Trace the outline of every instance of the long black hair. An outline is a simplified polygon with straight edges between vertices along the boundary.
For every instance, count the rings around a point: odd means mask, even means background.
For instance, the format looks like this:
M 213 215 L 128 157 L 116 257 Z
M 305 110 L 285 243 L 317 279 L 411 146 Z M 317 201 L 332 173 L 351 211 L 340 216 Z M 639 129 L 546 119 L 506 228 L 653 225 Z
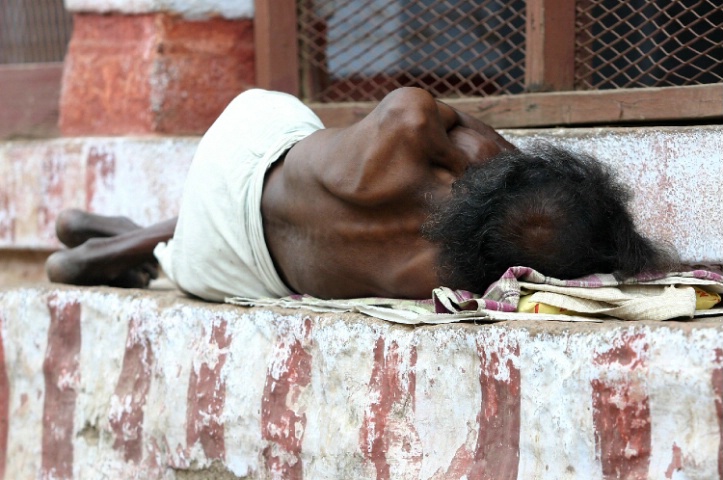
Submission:
M 518 265 L 530 267 L 548 276 L 565 279 L 574 278 L 594 273 L 612 273 L 623 276 L 672 268 L 674 254 L 644 237 L 636 230 L 628 205 L 631 196 L 627 188 L 616 180 L 610 169 L 591 156 L 571 152 L 547 145 L 540 145 L 529 151 L 507 151 L 493 158 L 484 164 L 470 167 L 454 185 L 449 200 L 436 207 L 423 228 L 424 237 L 440 246 L 439 268 L 442 281 L 448 286 L 482 293 L 489 284 L 497 280 L 509 267 Z

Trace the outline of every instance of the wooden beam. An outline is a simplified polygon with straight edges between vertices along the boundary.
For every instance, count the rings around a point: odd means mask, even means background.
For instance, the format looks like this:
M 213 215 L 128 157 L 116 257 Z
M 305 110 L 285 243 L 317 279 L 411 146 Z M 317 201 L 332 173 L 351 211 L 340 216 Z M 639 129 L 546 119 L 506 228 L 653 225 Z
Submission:
M 63 66 L 61 62 L 53 63 L 0 65 L 0 124 L 0 139 L 49 137 L 58 135 L 59 102 Z
M 254 34 L 256 57 L 255 61 L 256 75 L 256 83 L 258 87 L 299 95 L 299 70 L 296 7 L 296 0 L 255 0 Z
M 525 82 L 526 90 L 530 92 L 537 92 L 570 90 L 574 89 L 575 31 L 575 0 L 528 0 L 526 4 L 527 19 L 526 30 L 526 53 Z
M 499 128 L 591 124 L 619 124 L 637 122 L 704 120 L 716 123 L 723 120 L 723 83 L 695 86 L 562 92 L 500 96 L 466 100 L 451 100 L 450 104 L 470 113 L 492 125 Z
M 723 121 L 723 83 L 717 84 L 676 87 L 542 93 L 498 96 L 479 98 L 442 100 L 454 107 L 477 117 L 496 128 L 508 128 L 590 124 L 622 124 L 634 122 L 677 121 L 709 121 L 714 124 Z M 309 104 L 327 127 L 345 126 L 354 123 L 364 117 L 376 106 L 377 102 L 324 103 Z

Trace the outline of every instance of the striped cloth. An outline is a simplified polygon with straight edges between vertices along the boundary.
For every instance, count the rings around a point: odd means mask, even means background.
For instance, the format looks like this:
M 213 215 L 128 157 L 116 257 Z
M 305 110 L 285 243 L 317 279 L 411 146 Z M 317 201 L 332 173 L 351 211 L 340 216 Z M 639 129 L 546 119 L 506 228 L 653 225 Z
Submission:
M 492 322 L 514 320 L 600 321 L 609 318 L 656 321 L 718 315 L 723 315 L 723 305 L 720 300 L 723 289 L 723 275 L 709 270 L 697 270 L 656 275 L 647 274 L 621 280 L 609 274 L 596 274 L 572 280 L 562 280 L 546 276 L 528 267 L 512 267 L 482 295 L 470 292 L 440 287 L 434 290 L 430 300 L 412 300 L 377 298 L 365 298 L 345 300 L 324 300 L 305 295 L 293 295 L 288 297 L 255 299 L 239 297 L 227 298 L 225 302 L 237 305 L 289 308 L 302 308 L 319 312 L 357 312 L 397 323 L 410 324 L 436 324 L 463 321 L 479 321 Z M 521 303 L 546 306 L 519 312 Z

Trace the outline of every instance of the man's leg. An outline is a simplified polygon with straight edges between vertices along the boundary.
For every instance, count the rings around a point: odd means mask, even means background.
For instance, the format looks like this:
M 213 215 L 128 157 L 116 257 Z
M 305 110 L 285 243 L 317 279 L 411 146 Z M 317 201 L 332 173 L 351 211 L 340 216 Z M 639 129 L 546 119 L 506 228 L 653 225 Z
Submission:
M 56 221 L 56 234 L 59 240 L 65 245 L 70 248 L 77 247 L 92 238 L 101 237 L 110 237 L 115 236 L 135 230 L 143 228 L 126 217 L 114 216 L 104 216 L 91 213 L 76 209 L 69 209 L 61 212 Z
M 85 226 L 81 229 L 74 230 L 66 225 L 59 225 L 59 230 L 64 230 L 65 239 L 72 244 L 93 232 L 103 235 L 110 235 L 115 231 L 125 231 L 117 235 L 102 237 L 94 237 L 73 248 L 59 251 L 51 255 L 46 263 L 46 271 L 50 280 L 54 282 L 81 285 L 107 285 L 131 288 L 141 288 L 147 286 L 151 279 L 157 276 L 157 264 L 152 252 L 157 244 L 169 240 L 173 235 L 177 219 L 173 219 L 145 228 L 139 228 L 129 220 L 116 217 L 89 216 L 82 219 Z

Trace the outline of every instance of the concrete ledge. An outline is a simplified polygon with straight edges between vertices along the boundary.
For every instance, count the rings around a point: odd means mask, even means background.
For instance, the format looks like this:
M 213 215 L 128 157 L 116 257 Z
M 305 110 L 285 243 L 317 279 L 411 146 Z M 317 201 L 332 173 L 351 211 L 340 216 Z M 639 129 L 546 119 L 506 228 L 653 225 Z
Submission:
M 101 213 L 126 215 L 142 224 L 154 223 L 176 215 L 187 170 L 196 148 L 199 137 L 126 137 L 122 138 L 81 137 L 46 141 L 4 142 L 0 146 L 0 248 L 57 249 L 53 224 L 61 208 L 78 207 Z M 723 264 L 723 224 L 720 220 L 720 206 L 723 195 L 723 126 L 698 127 L 605 128 L 587 129 L 513 130 L 505 132 L 512 142 L 524 147 L 536 141 L 544 141 L 592 153 L 618 170 L 622 178 L 635 192 L 634 209 L 644 232 L 656 238 L 668 240 L 677 247 L 684 261 L 691 263 Z
M 1 348 L 0 389 L 0 468 L 7 478 L 255 478 L 420 478 L 425 479 L 492 478 L 717 478 L 723 456 L 723 318 L 687 322 L 575 324 L 520 322 L 481 325 L 461 324 L 416 328 L 395 325 L 356 315 L 332 315 L 211 305 L 181 297 L 176 292 L 34 287 L 0 291 Z

